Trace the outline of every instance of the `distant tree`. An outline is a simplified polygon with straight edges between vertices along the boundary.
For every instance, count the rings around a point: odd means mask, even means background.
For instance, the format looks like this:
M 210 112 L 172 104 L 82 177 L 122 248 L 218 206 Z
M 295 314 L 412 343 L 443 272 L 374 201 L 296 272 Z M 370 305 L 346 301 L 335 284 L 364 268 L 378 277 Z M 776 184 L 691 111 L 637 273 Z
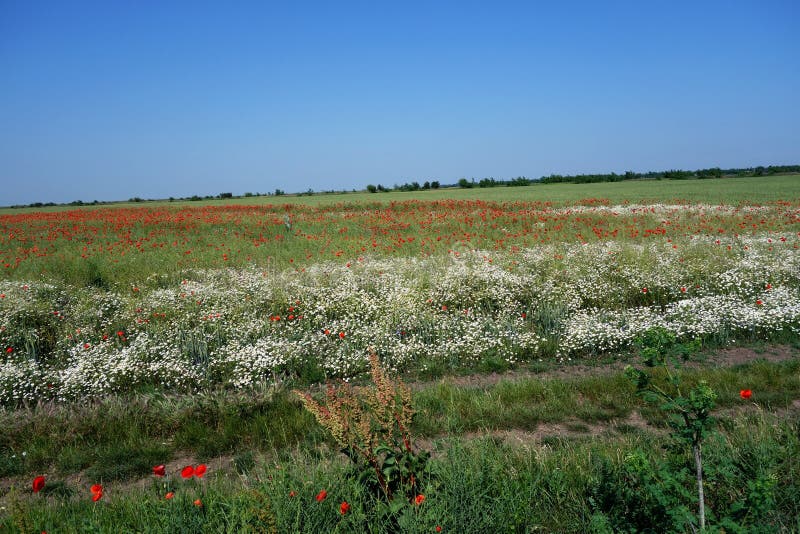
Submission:
M 377 185 L 377 190 L 381 192 L 385 192 L 388 191 L 385 187 L 380 184 Z
M 219 196 L 220 199 L 229 199 L 233 197 L 233 194 L 230 192 L 223 192 L 225 193 L 220 193 Z
M 461 178 L 458 182 L 458 186 L 462 188 L 469 188 L 473 187 L 474 183 L 469 181 L 465 178 Z
M 431 184 L 431 189 L 439 189 L 440 185 L 439 181 L 432 181 Z
M 378 189 L 375 185 L 371 184 L 368 184 L 366 188 L 368 192 L 372 193 L 376 193 L 378 190 Z
M 285 195 L 285 193 L 284 191 L 280 189 L 276 189 L 274 193 L 275 196 L 281 196 Z
M 422 186 L 422 189 L 425 190 L 429 190 L 431 187 L 431 185 L 429 181 L 425 181 Z

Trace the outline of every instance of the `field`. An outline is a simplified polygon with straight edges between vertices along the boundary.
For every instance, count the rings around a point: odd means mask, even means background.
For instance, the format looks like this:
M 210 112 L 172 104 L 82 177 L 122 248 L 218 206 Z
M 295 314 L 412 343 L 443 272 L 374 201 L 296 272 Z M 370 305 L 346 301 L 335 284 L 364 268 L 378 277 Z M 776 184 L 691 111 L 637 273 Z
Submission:
M 226 201 L 129 203 L 77 209 L 0 210 L 0 427 L 0 526 L 21 531 L 109 531 L 154 529 L 164 531 L 374 531 L 445 532 L 635 531 L 658 519 L 664 530 L 689 531 L 696 526 L 689 455 L 675 448 L 664 412 L 639 398 L 621 363 L 640 365 L 647 333 L 665 336 L 658 350 L 690 358 L 681 374 L 689 387 L 706 381 L 716 393 L 717 427 L 706 443 L 709 524 L 727 531 L 798 531 L 800 525 L 800 175 L 756 178 L 541 185 L 525 187 L 253 198 Z M 320 393 L 317 383 L 341 379 L 361 385 L 368 377 L 371 352 L 392 374 L 412 383 L 416 415 L 411 429 L 420 448 L 434 452 L 423 501 L 383 516 L 363 486 L 347 474 L 347 461 L 291 389 Z M 179 468 L 203 462 L 211 466 L 205 479 L 180 480 Z M 87 488 L 97 482 L 108 489 L 95 503 Z M 30 480 L 46 473 L 44 491 L 32 493 Z M 165 463 L 168 477 L 152 477 L 151 467 Z M 752 389 L 754 403 L 739 395 Z M 330 497 L 314 499 L 324 487 Z

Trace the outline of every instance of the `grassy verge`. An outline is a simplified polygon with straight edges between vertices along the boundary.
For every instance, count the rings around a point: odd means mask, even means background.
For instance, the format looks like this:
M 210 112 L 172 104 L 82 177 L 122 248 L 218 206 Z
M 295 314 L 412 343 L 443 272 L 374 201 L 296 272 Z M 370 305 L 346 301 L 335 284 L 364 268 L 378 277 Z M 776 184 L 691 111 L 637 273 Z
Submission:
M 415 384 L 415 434 L 424 448 L 433 450 L 432 477 L 424 489 L 425 501 L 387 516 L 353 477 L 346 460 L 286 386 L 247 393 L 218 391 L 189 396 L 151 394 L 107 398 L 90 403 L 46 404 L 0 413 L 0 531 L 19 532 L 394 532 L 483 532 L 596 532 L 639 531 L 657 523 L 666 531 L 689 531 L 693 516 L 691 456 L 671 440 L 663 413 L 638 399 L 617 362 L 611 367 L 596 363 L 572 368 L 519 370 L 507 376 L 449 377 Z M 703 379 L 717 392 L 718 431 L 705 442 L 706 497 L 710 525 L 731 532 L 791 532 L 800 528 L 800 361 L 798 349 L 782 346 L 780 362 L 767 360 L 774 348 L 759 345 L 734 365 L 720 366 L 711 354 L 682 371 L 687 386 Z M 211 466 L 206 478 L 181 479 L 181 467 L 201 462 Z M 106 488 L 100 501 L 92 502 L 88 486 L 99 482 Z M 30 481 L 39 474 L 48 477 L 44 490 L 33 494 Z M 152 466 L 166 464 L 167 477 L 153 477 Z M 740 389 L 752 389 L 754 398 L 746 402 L 739 397 Z M 343 501 L 350 506 L 345 514 L 340 513 Z M 327 497 L 316 499 L 324 488 Z
M 664 452 L 667 439 L 642 432 L 623 435 L 605 435 L 592 439 L 554 439 L 545 447 L 518 447 L 491 436 L 472 440 L 457 438 L 435 441 L 434 479 L 424 490 L 425 500 L 390 519 L 379 515 L 363 488 L 347 476 L 346 466 L 338 461 L 321 461 L 309 451 L 284 452 L 277 460 L 255 466 L 245 474 L 213 473 L 203 480 L 154 479 L 141 486 L 127 489 L 110 487 L 101 501 L 94 503 L 81 492 L 56 491 L 31 498 L 19 494 L 7 500 L 6 519 L 0 520 L 0 526 L 12 531 L 87 532 L 387 532 L 398 526 L 405 532 L 462 532 L 613 532 L 625 527 L 636 530 L 658 523 L 663 531 L 680 531 L 692 510 L 682 508 L 679 487 L 687 482 L 685 473 L 669 474 L 661 467 L 666 463 L 679 467 L 690 461 L 685 454 Z M 709 504 L 713 524 L 720 525 L 726 516 L 742 525 L 760 521 L 746 532 L 796 531 L 800 512 L 800 446 L 797 417 L 789 421 L 761 411 L 727 422 L 723 431 L 710 441 L 706 450 Z M 752 500 L 766 494 L 771 501 L 769 507 L 755 507 Z M 752 481 L 772 485 L 769 493 L 754 491 Z M 346 514 L 341 514 L 341 502 L 351 505 Z M 175 491 L 174 499 L 164 499 L 167 490 Z M 323 488 L 328 496 L 318 499 Z
M 288 450 L 316 450 L 326 437 L 288 388 L 281 387 L 269 390 L 244 392 L 216 391 L 189 396 L 165 396 L 161 394 L 109 397 L 88 403 L 42 404 L 30 408 L 0 411 L 0 477 L 26 477 L 45 472 L 60 478 L 79 472 L 92 479 L 124 480 L 148 475 L 151 466 L 187 456 L 202 461 L 254 451 L 276 455 Z M 414 434 L 430 439 L 446 435 L 518 429 L 532 431 L 542 424 L 562 425 L 581 430 L 612 423 L 624 425 L 634 412 L 641 414 L 645 422 L 657 427 L 665 423 L 658 411 L 640 401 L 620 370 L 610 372 L 597 364 L 570 375 L 570 368 L 565 368 L 561 379 L 546 370 L 542 376 L 523 371 L 495 381 L 478 378 L 476 383 L 456 377 L 418 384 L 415 396 L 416 416 Z M 787 361 L 773 362 L 762 359 L 730 367 L 704 366 L 685 370 L 687 385 L 703 379 L 720 394 L 716 405 L 723 410 L 740 406 L 739 389 L 751 389 L 757 392 L 756 400 L 764 411 L 786 410 L 800 395 L 800 360 L 796 349 L 787 349 Z

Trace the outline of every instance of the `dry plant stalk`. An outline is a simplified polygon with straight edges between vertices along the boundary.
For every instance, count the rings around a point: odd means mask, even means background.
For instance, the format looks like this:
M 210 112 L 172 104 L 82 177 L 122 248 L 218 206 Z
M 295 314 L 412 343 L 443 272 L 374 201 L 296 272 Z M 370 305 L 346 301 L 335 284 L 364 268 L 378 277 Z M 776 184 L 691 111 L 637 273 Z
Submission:
M 354 462 L 363 460 L 374 470 L 380 487 L 390 500 L 392 493 L 382 471 L 382 461 L 378 450 L 381 446 L 412 454 L 410 430 L 411 421 L 414 414 L 410 388 L 400 380 L 391 379 L 381 365 L 377 356 L 373 353 L 369 355 L 371 382 L 368 386 L 354 386 L 343 381 L 336 384 L 328 384 L 324 402 L 318 402 L 306 392 L 294 391 L 301 399 L 306 409 L 313 414 L 319 423 L 330 432 L 334 439 Z

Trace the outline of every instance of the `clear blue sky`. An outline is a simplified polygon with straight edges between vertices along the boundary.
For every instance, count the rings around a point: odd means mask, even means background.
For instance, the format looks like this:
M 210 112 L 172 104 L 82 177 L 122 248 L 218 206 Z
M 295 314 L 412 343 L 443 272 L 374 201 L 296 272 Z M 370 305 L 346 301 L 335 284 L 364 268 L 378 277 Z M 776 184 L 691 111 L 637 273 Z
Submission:
M 508 177 L 599 172 L 800 163 L 800 1 L 575 2 L 310 2 L 0 1 L 0 204 L 128 199 L 252 192 L 346 189 L 427 180 L 455 183 L 460 177 Z

